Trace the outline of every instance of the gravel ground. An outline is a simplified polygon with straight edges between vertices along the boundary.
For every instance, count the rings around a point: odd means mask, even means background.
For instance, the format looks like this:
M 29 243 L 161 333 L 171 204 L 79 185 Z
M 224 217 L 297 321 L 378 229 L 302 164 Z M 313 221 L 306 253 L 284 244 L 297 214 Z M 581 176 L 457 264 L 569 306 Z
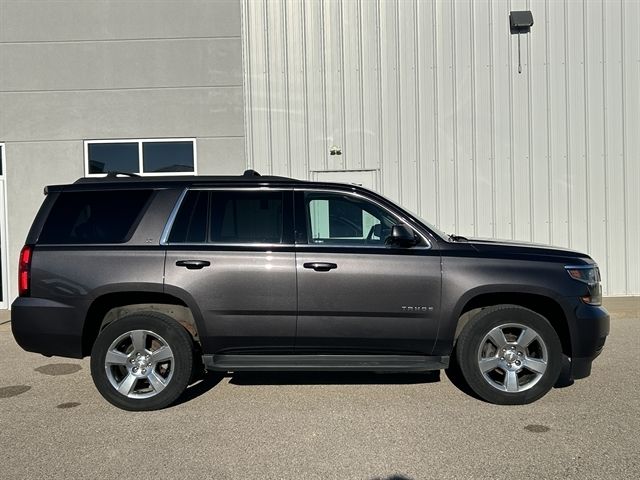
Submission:
M 612 310 L 612 331 L 603 354 L 594 364 L 592 376 L 565 388 L 557 388 L 533 405 L 510 407 L 494 406 L 474 399 L 459 390 L 443 375 L 309 374 L 295 373 L 212 376 L 189 390 L 184 402 L 160 412 L 134 413 L 121 411 L 102 400 L 91 382 L 88 359 L 79 361 L 26 353 L 15 344 L 8 323 L 0 327 L 0 479 L 69 478 L 266 479 L 375 479 L 394 480 L 492 478 L 553 478 L 578 479 L 637 478 L 640 474 L 640 377 L 628 369 L 640 358 L 640 300 Z

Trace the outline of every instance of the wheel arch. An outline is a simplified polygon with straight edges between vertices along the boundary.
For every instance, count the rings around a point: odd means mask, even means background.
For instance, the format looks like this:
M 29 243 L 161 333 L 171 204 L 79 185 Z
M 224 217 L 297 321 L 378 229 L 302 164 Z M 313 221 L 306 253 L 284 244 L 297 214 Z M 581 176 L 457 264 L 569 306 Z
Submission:
M 153 311 L 165 314 L 183 326 L 189 333 L 197 344 L 205 331 L 199 311 L 195 311 L 189 299 L 185 300 L 176 295 L 161 292 L 139 291 L 128 290 L 105 293 L 95 298 L 91 303 L 86 314 L 82 336 L 82 355 L 86 356 L 90 354 L 99 333 L 105 326 L 123 316 L 139 311 Z
M 518 291 L 484 291 L 468 295 L 460 301 L 453 316 L 451 324 L 455 326 L 455 330 L 447 333 L 452 336 L 454 344 L 463 328 L 478 312 L 487 307 L 501 305 L 511 305 L 523 307 L 533 311 L 545 317 L 551 324 L 557 333 L 561 343 L 563 352 L 566 356 L 571 356 L 571 337 L 567 317 L 560 303 L 550 294 L 543 292 L 534 293 Z

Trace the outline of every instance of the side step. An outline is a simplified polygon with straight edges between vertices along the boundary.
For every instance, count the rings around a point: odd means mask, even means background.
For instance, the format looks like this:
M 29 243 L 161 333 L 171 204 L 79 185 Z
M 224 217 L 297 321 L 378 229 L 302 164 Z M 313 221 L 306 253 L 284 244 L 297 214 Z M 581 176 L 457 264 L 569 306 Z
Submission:
M 206 369 L 212 371 L 354 371 L 416 372 L 445 369 L 449 364 L 449 356 L 411 356 L 389 355 L 251 355 L 203 355 L 203 361 Z

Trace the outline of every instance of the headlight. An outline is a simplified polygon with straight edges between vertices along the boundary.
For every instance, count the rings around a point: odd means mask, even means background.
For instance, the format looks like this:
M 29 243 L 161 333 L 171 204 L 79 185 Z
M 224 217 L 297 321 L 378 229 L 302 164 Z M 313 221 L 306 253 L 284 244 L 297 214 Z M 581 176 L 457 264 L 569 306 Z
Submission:
M 568 274 L 573 278 L 588 284 L 591 284 L 600 282 L 600 274 L 597 265 L 585 265 L 583 266 L 564 266 Z
M 583 302 L 590 305 L 601 305 L 602 301 L 602 291 L 600 283 L 601 279 L 598 265 L 565 266 L 567 273 L 574 279 L 587 284 L 588 290 L 588 294 L 581 297 Z

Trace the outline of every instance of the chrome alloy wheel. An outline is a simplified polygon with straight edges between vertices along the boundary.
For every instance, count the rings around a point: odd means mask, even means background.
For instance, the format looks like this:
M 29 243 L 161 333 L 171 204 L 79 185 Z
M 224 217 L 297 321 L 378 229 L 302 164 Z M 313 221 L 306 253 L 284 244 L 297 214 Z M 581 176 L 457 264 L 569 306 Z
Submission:
M 543 339 L 533 328 L 517 323 L 510 323 L 497 326 L 488 332 L 480 343 L 478 351 L 478 365 L 484 379 L 494 388 L 501 391 L 512 393 L 522 392 L 531 388 L 539 382 L 547 369 L 549 358 L 547 347 Z
M 134 330 L 124 333 L 112 342 L 105 357 L 104 364 L 107 377 L 112 386 L 121 394 L 129 398 L 138 399 L 153 397 L 164 389 L 170 383 L 174 369 L 174 354 L 166 341 L 160 336 L 149 330 Z

